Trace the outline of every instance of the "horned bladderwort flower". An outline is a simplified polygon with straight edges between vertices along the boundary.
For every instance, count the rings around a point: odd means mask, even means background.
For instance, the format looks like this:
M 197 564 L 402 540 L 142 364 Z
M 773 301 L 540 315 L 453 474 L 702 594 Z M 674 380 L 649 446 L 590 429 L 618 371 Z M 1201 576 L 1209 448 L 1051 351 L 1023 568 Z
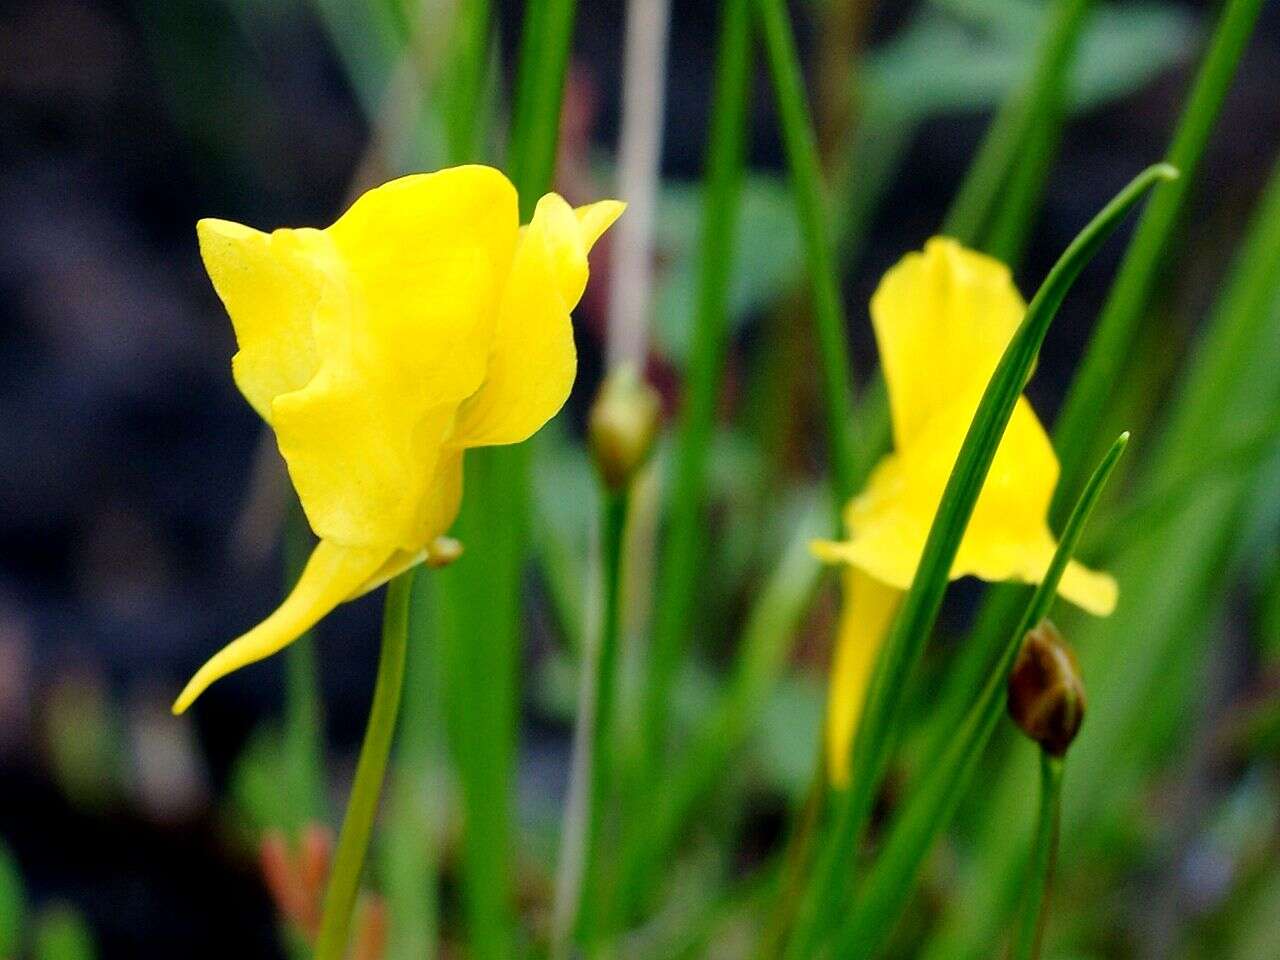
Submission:
M 292 593 L 268 618 L 220 651 L 199 670 L 173 705 L 179 714 L 216 679 L 282 649 L 339 604 L 367 592 L 429 556 L 458 513 L 463 484 L 463 457 L 467 448 L 523 442 L 562 408 L 576 375 L 576 356 L 569 314 L 588 282 L 587 252 L 624 209 L 620 202 L 605 201 L 574 209 L 555 193 L 541 197 L 530 224 L 520 227 L 515 188 L 501 172 L 484 166 L 465 166 L 397 179 L 364 194 L 328 229 L 281 229 L 267 234 L 233 222 L 205 219 L 197 224 L 201 255 L 214 286 L 230 316 L 240 348 L 231 365 L 242 394 L 272 429 L 318 543 Z
M 871 301 L 871 315 L 888 391 L 894 448 L 874 469 L 864 490 L 844 509 L 848 540 L 815 542 L 814 551 L 822 560 L 843 564 L 843 603 L 830 684 L 826 737 L 830 778 L 837 788 L 848 784 L 849 752 L 875 660 L 905 590 L 910 587 L 945 486 L 983 392 L 1027 308 L 1004 264 L 945 237 L 936 237 L 921 252 L 909 254 L 885 275 Z M 1039 582 L 1057 546 L 1046 517 L 1060 468 L 1049 439 L 1026 398 L 1019 397 L 951 569 L 952 579 L 971 574 L 988 581 Z M 1118 597 L 1115 580 L 1072 561 L 1059 586 L 1061 595 L 1093 614 L 1109 615 Z

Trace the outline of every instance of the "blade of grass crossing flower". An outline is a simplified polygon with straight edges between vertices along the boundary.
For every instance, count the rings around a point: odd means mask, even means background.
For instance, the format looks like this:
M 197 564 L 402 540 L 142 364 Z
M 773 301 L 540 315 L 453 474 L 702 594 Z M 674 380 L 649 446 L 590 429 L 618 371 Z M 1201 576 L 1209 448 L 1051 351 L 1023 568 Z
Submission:
M 1112 617 L 1091 623 L 1078 651 L 1091 688 L 1088 733 L 1073 749 L 1072 799 L 1064 813 L 1067 834 L 1133 798 L 1161 744 L 1150 718 L 1159 714 L 1151 701 L 1169 687 L 1168 674 L 1190 656 L 1205 655 L 1206 613 L 1217 606 L 1231 574 L 1229 557 L 1240 532 L 1244 505 L 1262 477 L 1263 461 L 1252 467 L 1205 477 L 1174 515 L 1128 528 L 1110 565 L 1124 588 L 1124 600 Z M 1180 474 L 1183 459 L 1206 456 L 1204 441 L 1232 424 L 1245 435 L 1280 422 L 1280 383 L 1273 374 L 1280 359 L 1280 169 L 1278 165 L 1234 260 L 1233 271 L 1185 371 L 1172 393 L 1177 406 L 1134 488 L 1157 489 Z M 1016 866 L 1023 853 L 1015 832 L 1000 826 L 1024 815 L 1022 765 L 1008 761 L 990 777 L 973 847 L 974 855 L 955 883 L 957 909 L 947 912 L 925 960 L 969 960 L 990 955 L 1017 902 Z
M 698 303 L 676 441 L 675 461 L 666 499 L 670 512 L 660 560 L 656 611 L 641 726 L 645 742 L 640 783 L 651 781 L 665 737 L 670 690 L 688 638 L 694 610 L 708 458 L 727 341 L 729 283 L 740 200 L 744 158 L 749 39 L 749 5 L 753 0 L 728 0 L 723 6 L 718 49 L 714 100 L 706 162 Z
M 1098 413 L 1123 370 L 1141 322 L 1147 310 L 1185 204 L 1195 172 L 1242 53 L 1252 33 L 1262 0 L 1228 0 L 1167 155 L 1169 163 L 1183 173 L 1180 179 L 1159 187 L 1139 222 L 1055 426 L 1054 439 L 1061 463 L 1061 475 L 1051 510 L 1051 521 L 1060 522 L 1100 438 Z
M 950 740 L 937 753 L 926 756 L 920 765 L 924 779 L 910 794 L 906 805 L 890 825 L 877 859 L 855 900 L 855 906 L 839 935 L 837 956 L 871 957 L 884 945 L 907 904 L 924 861 L 936 838 L 945 828 L 977 771 L 984 749 L 1003 714 L 1006 681 L 1027 632 L 1049 613 L 1062 575 L 1078 544 L 1085 524 L 1127 444 L 1129 434 L 1123 434 L 1095 470 L 1068 521 L 1045 577 L 1026 605 L 1015 629 L 1005 634 L 996 664 L 987 676 L 980 693 Z
M 1040 955 L 1048 901 L 1049 889 L 1060 829 L 1063 763 L 1063 759 L 1053 757 L 1042 750 L 1040 757 L 1040 800 L 1032 856 L 1027 878 L 1023 909 L 1015 931 L 1010 960 L 1036 960 Z
M 325 796 L 323 777 L 324 763 L 322 742 L 323 718 L 313 634 L 309 631 L 285 649 L 284 778 L 290 821 L 286 826 L 296 832 L 308 823 L 324 818 Z M 283 545 L 285 580 L 290 585 L 297 581 L 313 547 L 310 531 L 296 496 L 290 490 Z
M 897 737 L 905 683 L 920 656 L 938 614 L 956 552 L 1012 411 L 1029 377 L 1048 327 L 1075 278 L 1127 213 L 1155 183 L 1177 175 L 1170 166 L 1162 164 L 1145 169 L 1086 226 L 1059 259 L 1036 294 L 986 388 L 946 486 L 927 539 L 915 577 L 877 661 L 853 747 L 850 786 L 837 800 L 833 827 L 822 846 L 788 956 L 807 957 L 831 929 L 847 900 L 849 867 Z
M 323 906 L 323 916 L 316 946 L 315 960 L 342 960 L 346 952 L 350 919 L 355 903 L 396 724 L 403 681 L 407 646 L 409 601 L 414 573 L 409 571 L 393 579 L 387 587 L 380 658 L 372 705 L 349 800 L 333 862 Z
M 1041 191 L 1048 163 L 1055 152 L 1063 120 L 1064 91 L 1080 34 L 1094 0 L 1055 0 L 1048 14 L 1048 25 L 1026 82 L 1002 103 L 952 205 L 941 232 L 968 245 L 985 248 L 993 235 L 1005 252 L 1017 253 Z
M 854 480 L 857 457 L 849 425 L 853 409 L 846 318 L 839 287 L 826 212 L 827 201 L 797 49 L 784 0 L 754 0 L 777 103 L 796 210 L 804 242 L 821 366 L 831 472 L 837 512 L 855 491 Z

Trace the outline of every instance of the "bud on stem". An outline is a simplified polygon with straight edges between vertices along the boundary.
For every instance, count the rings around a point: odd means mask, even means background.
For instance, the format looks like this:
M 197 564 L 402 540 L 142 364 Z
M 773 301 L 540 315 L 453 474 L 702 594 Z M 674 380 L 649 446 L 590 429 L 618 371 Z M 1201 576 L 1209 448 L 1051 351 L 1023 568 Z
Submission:
M 641 378 L 633 365 L 620 365 L 607 375 L 592 405 L 588 423 L 589 444 L 593 459 L 603 482 L 609 490 L 616 492 L 625 488 L 649 457 L 657 432 L 661 404 L 657 392 Z
M 1062 757 L 1076 737 L 1082 723 L 1086 705 L 1085 694 L 1076 657 L 1055 626 L 1046 618 L 1028 633 L 1008 681 L 1008 711 L 1014 722 L 1051 757 Z

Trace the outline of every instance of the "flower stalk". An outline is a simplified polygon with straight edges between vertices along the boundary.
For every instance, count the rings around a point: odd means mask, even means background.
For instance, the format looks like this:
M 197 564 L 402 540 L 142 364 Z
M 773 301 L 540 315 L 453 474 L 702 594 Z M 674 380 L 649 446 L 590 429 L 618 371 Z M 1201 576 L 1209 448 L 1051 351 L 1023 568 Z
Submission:
M 314 960 L 342 960 L 346 950 L 350 924 L 393 738 L 402 690 L 407 648 L 409 605 L 414 571 L 407 571 L 394 578 L 387 586 L 382 633 L 382 645 L 374 694 L 354 780 L 333 863 Z
M 1049 898 L 1049 889 L 1056 856 L 1061 816 L 1061 803 L 1063 768 L 1063 757 L 1053 755 L 1045 748 L 1040 753 L 1040 796 L 1032 855 L 1028 870 L 1025 900 L 1014 938 L 1010 960 L 1036 960 L 1040 955 Z

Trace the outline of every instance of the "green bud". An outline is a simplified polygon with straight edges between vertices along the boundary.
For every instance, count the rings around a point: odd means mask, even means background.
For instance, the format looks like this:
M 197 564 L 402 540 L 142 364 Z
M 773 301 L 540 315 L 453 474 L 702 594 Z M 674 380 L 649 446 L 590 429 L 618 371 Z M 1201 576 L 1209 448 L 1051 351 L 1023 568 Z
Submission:
M 609 373 L 602 384 L 590 411 L 588 427 L 589 446 L 598 472 L 607 488 L 613 491 L 624 489 L 648 459 L 656 437 L 661 409 L 660 398 L 655 389 L 644 381 L 632 365 L 622 365 Z

